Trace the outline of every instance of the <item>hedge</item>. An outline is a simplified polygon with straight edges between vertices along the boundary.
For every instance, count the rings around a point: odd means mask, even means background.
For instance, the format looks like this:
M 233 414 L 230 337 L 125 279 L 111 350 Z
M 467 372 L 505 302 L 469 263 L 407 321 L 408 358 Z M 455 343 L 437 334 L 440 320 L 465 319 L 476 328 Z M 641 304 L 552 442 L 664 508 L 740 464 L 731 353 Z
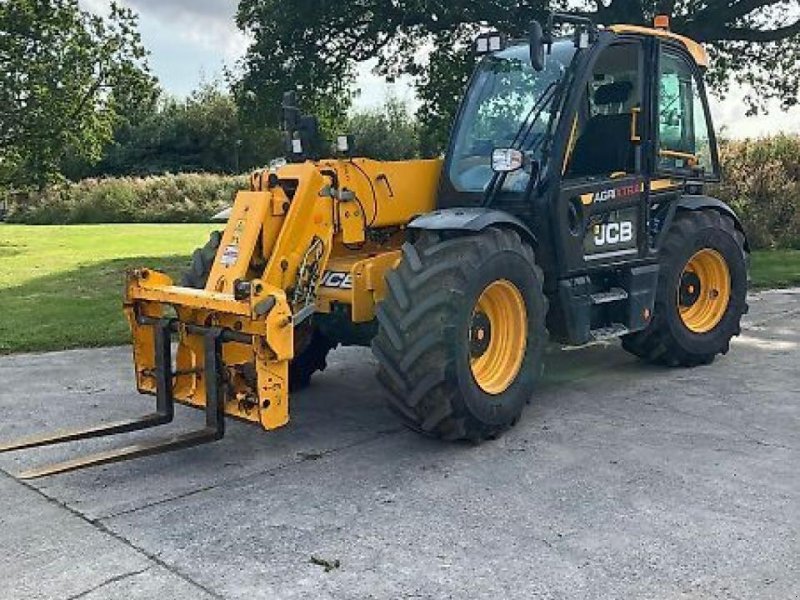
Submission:
M 139 178 L 132 177 L 89 179 L 52 187 L 42 192 L 16 196 L 10 207 L 7 221 L 29 224 L 125 223 L 194 222 L 208 221 L 210 216 L 229 205 L 237 190 L 248 187 L 248 177 L 207 174 L 178 174 Z
M 56 224 L 122 222 L 187 222 L 206 221 L 210 216 L 230 203 L 236 191 L 248 185 L 247 176 L 234 177 L 209 174 L 182 174 L 141 178 L 89 179 L 52 188 L 11 202 L 8 221 L 32 224 Z M 723 142 L 720 149 L 724 181 L 709 192 L 732 205 L 742 218 L 753 248 L 800 248 L 800 135 L 780 135 L 761 139 Z
M 800 249 L 800 135 L 778 135 L 761 139 L 723 142 L 720 147 L 720 155 L 723 171 L 723 182 L 711 190 L 713 194 L 731 205 L 743 221 L 752 247 L 757 248 L 785 248 Z

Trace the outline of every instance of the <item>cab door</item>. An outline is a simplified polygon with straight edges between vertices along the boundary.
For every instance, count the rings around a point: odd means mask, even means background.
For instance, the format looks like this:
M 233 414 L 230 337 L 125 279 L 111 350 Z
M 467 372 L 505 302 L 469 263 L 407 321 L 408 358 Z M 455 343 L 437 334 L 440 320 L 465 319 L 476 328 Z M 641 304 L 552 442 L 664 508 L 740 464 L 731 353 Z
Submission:
M 601 49 L 589 67 L 574 109 L 562 169 L 562 180 L 559 196 L 554 205 L 554 238 L 560 277 L 567 277 L 644 256 L 647 252 L 646 233 L 646 206 L 649 189 L 645 157 L 641 141 L 646 136 L 642 128 L 649 125 L 642 112 L 650 100 L 650 82 L 644 68 L 646 51 L 651 51 L 649 41 L 633 38 L 618 41 Z
M 702 75 L 696 64 L 683 46 L 667 40 L 661 40 L 656 50 L 657 64 L 651 120 L 654 142 L 649 159 L 654 173 L 648 205 L 648 228 L 653 251 L 658 247 L 674 212 L 678 199 L 687 194 L 702 194 L 705 183 L 719 181 L 719 163 L 716 141 Z
M 659 47 L 658 72 L 656 86 L 655 130 L 656 136 L 655 171 L 660 177 L 690 180 L 700 183 L 719 180 L 719 165 L 716 141 L 702 75 L 694 62 L 688 55 L 685 49 L 673 43 L 661 42 Z

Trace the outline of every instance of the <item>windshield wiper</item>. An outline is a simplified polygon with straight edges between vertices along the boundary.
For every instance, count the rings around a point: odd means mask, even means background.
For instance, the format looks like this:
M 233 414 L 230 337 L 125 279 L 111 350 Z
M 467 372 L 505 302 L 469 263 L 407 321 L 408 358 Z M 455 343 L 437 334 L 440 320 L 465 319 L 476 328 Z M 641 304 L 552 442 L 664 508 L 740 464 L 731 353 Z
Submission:
M 533 105 L 521 123 L 511 143 L 511 149 L 522 150 L 526 141 L 533 129 L 541 114 L 548 105 L 550 100 L 554 97 L 557 83 L 551 81 Z M 486 189 L 481 206 L 485 207 L 490 205 L 494 200 L 498 192 L 502 189 L 509 174 L 508 172 L 499 173 L 495 172 L 493 175 Z

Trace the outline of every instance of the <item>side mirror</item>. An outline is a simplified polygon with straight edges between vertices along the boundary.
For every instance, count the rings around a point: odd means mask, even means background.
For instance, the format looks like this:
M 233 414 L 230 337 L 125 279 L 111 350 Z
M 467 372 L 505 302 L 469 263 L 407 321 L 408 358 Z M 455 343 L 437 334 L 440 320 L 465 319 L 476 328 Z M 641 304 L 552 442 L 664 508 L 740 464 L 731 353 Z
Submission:
M 530 57 L 531 64 L 534 70 L 539 71 L 543 71 L 545 64 L 545 57 L 544 38 L 542 26 L 538 21 L 535 20 L 531 23 L 529 35 Z
M 492 153 L 491 168 L 496 173 L 508 173 L 516 171 L 522 168 L 524 163 L 524 154 L 519 150 L 511 148 L 495 148 Z

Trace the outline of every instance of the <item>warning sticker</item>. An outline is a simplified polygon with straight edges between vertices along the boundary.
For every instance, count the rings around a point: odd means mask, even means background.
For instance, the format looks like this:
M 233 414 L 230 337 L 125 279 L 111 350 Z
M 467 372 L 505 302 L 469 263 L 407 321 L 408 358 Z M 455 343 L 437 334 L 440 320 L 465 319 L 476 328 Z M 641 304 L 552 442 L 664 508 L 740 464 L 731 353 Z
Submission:
M 237 262 L 239 254 L 239 249 L 238 245 L 233 244 L 225 247 L 221 257 L 221 264 L 226 267 L 229 267 L 233 265 Z

